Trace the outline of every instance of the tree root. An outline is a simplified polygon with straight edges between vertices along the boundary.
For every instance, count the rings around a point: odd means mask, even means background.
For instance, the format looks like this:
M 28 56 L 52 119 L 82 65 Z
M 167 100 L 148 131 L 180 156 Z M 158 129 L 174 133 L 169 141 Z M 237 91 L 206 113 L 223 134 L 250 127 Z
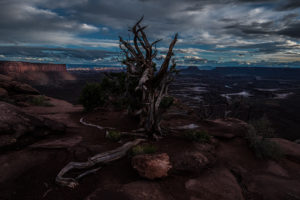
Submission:
M 80 123 L 86 126 L 94 127 L 99 129 L 100 130 L 108 129 L 113 130 L 116 128 L 108 127 L 103 127 L 99 125 L 92 124 L 84 121 L 84 117 L 81 117 L 80 119 Z
M 63 176 L 68 172 L 73 169 L 88 169 L 93 167 L 99 164 L 105 164 L 116 160 L 121 158 L 125 156 L 128 151 L 134 146 L 146 140 L 142 139 L 136 139 L 136 140 L 125 143 L 124 145 L 116 149 L 102 153 L 101 153 L 89 158 L 88 161 L 84 162 L 71 162 L 66 165 L 58 174 L 56 178 L 56 183 L 62 186 L 66 186 L 72 188 L 74 188 L 79 185 L 78 180 L 79 179 L 89 174 L 93 173 L 97 171 L 102 168 L 98 167 L 98 168 L 86 171 L 75 178 L 64 178 Z

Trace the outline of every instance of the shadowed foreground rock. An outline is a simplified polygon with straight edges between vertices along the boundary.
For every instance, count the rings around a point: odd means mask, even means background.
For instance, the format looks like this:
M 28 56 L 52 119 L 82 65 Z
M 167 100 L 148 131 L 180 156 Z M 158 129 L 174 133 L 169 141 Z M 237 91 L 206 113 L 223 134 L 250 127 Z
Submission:
M 63 124 L 38 116 L 28 114 L 24 112 L 19 108 L 13 105 L 4 102 L 0 102 L 0 147 L 6 147 L 20 143 L 24 144 L 29 143 L 35 138 L 51 134 L 52 133 L 60 133 L 64 132 L 65 128 Z
M 206 173 L 199 177 L 200 178 L 192 179 L 188 180 L 185 184 L 186 189 L 191 192 L 192 196 L 191 199 L 198 199 L 213 200 L 217 199 L 228 200 L 243 200 L 242 191 L 238 183 L 232 173 L 228 170 L 224 168 L 219 168 L 221 169 L 216 169 L 210 173 Z
M 165 153 L 161 153 L 163 154 L 147 155 L 148 154 L 142 155 L 138 155 L 132 158 L 132 164 L 133 168 L 137 170 L 140 176 L 150 179 L 160 178 L 168 176 L 168 172 L 172 167 L 169 160 L 169 156 Z
M 206 120 L 205 122 L 207 127 L 209 127 L 208 132 L 212 133 L 213 136 L 220 138 L 228 138 L 226 139 L 237 137 L 241 137 L 245 136 L 245 132 L 246 134 L 248 129 L 248 124 L 238 119 L 232 118 L 228 118 L 226 119 Z
M 300 144 L 298 144 L 294 142 L 289 141 L 281 138 L 273 138 L 270 140 L 278 144 L 280 148 L 283 152 L 284 155 L 288 158 L 292 160 L 294 160 L 300 162 Z

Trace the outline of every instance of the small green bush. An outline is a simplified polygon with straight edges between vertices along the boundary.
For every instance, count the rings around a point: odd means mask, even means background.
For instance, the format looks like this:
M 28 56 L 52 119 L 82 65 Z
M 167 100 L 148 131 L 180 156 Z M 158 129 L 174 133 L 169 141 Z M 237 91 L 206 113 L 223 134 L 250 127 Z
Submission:
M 185 135 L 184 133 L 185 138 L 191 141 L 194 141 L 202 143 L 209 143 L 211 138 L 211 136 L 205 131 L 190 130 L 190 131 L 185 132 Z
M 260 158 L 261 159 L 266 159 L 279 160 L 281 157 L 282 159 L 283 154 L 282 149 L 281 151 L 280 146 L 266 138 L 257 134 L 257 131 L 255 127 L 254 126 L 250 126 L 248 133 L 246 137 L 249 146 L 251 150 L 255 153 L 256 157 Z
M 146 144 L 144 145 L 138 145 L 132 148 L 131 153 L 133 156 L 143 154 L 153 154 L 157 152 L 157 147 L 154 146 L 150 144 Z
M 96 108 L 96 107 L 103 106 L 105 102 L 107 97 L 104 90 L 99 83 L 87 83 L 85 87 L 83 89 L 80 96 L 79 101 L 84 107 L 86 111 L 90 111 Z
M 44 95 L 38 95 L 40 96 L 35 96 L 30 99 L 29 98 L 29 103 L 36 106 L 44 106 L 48 107 L 53 106 L 47 99 Z
M 173 101 L 174 103 L 174 98 L 170 96 L 166 96 L 165 98 L 164 96 L 160 104 L 160 108 L 164 109 L 168 109 L 171 105 L 172 107 Z
M 250 125 L 252 125 L 256 132 L 256 135 L 261 136 L 265 138 L 273 137 L 275 136 L 275 132 L 270 121 L 269 120 L 266 116 L 264 116 L 260 119 L 256 120 L 250 122 Z
M 121 138 L 121 133 L 119 131 L 113 130 L 109 130 L 111 131 L 107 131 L 106 135 L 106 139 L 107 138 L 112 141 L 116 142 L 120 140 Z

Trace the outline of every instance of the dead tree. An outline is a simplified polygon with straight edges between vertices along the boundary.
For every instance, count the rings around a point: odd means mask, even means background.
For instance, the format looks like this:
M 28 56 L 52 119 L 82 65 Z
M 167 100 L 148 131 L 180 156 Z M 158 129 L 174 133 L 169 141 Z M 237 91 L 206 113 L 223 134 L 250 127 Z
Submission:
M 144 30 L 148 27 L 140 25 L 143 19 L 142 17 L 129 31 L 133 34 L 133 41 L 126 41 L 121 37 L 119 37 L 120 41 L 120 47 L 125 57 L 123 62 L 127 67 L 127 98 L 133 99 L 136 104 L 135 108 L 131 107 L 130 111 L 136 115 L 139 116 L 141 129 L 151 136 L 156 133 L 162 134 L 160 124 L 162 111 L 160 108 L 160 104 L 163 98 L 168 95 L 168 87 L 174 78 L 176 64 L 173 59 L 170 67 L 170 62 L 173 55 L 173 49 L 177 41 L 178 34 L 176 34 L 170 45 L 167 53 L 158 71 L 156 71 L 156 64 L 153 60 L 158 59 L 158 51 L 156 48 L 156 44 L 162 40 L 157 40 L 151 43 L 150 43 Z M 134 85 L 134 90 L 130 89 Z

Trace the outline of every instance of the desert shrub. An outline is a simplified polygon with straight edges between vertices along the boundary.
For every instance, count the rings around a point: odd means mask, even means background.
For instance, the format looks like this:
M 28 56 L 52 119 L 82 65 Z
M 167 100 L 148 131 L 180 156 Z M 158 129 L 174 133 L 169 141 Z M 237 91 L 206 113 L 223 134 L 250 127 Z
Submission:
M 119 131 L 113 130 L 109 130 L 111 131 L 107 131 L 106 134 L 106 138 L 107 138 L 112 141 L 116 142 L 120 140 L 121 138 L 121 133 Z
M 107 104 L 111 104 L 115 107 L 119 109 L 123 108 L 128 106 L 128 101 L 125 97 L 125 93 L 126 89 L 125 84 L 126 74 L 122 72 L 123 73 L 109 73 L 104 77 L 103 78 L 100 83 L 88 83 L 84 88 L 81 93 L 79 101 L 84 107 L 86 111 L 90 111 L 97 107 L 102 106 L 107 103 Z
M 274 137 L 275 133 L 274 128 L 273 130 L 272 125 L 268 118 L 265 116 L 264 115 L 261 119 L 255 120 L 250 122 L 250 123 L 253 127 L 255 129 L 256 135 L 261 136 L 265 138 L 267 138 Z
M 126 74 L 123 72 L 119 73 L 112 73 L 106 74 L 106 76 L 102 79 L 101 83 L 100 83 L 103 89 L 107 91 L 106 92 L 117 95 L 120 95 L 124 93 L 126 89 L 125 84 L 126 78 Z
M 174 103 L 174 98 L 170 96 L 165 96 L 167 97 L 163 97 L 161 103 L 160 104 L 160 108 L 164 109 L 168 109 L 171 105 L 172 107 L 173 101 Z
M 96 108 L 96 107 L 103 106 L 105 102 L 107 97 L 103 88 L 100 83 L 87 83 L 83 89 L 80 96 L 79 101 L 84 107 L 86 111 L 90 111 Z
M 279 146 L 279 145 L 274 142 L 270 141 L 270 139 L 266 138 L 265 135 L 267 135 L 271 132 L 264 133 L 259 131 L 266 130 L 271 130 L 269 129 L 265 129 L 268 127 L 264 127 L 264 129 L 260 129 L 261 126 L 250 125 L 246 138 L 248 142 L 248 144 L 251 150 L 255 153 L 256 157 L 260 158 L 261 159 L 266 159 L 279 160 L 283 155 L 282 151 Z M 263 123 L 265 122 L 261 122 L 259 123 Z
M 48 107 L 53 106 L 47 99 L 44 95 L 38 95 L 40 96 L 35 96 L 29 99 L 29 103 L 36 106 L 46 106 Z
M 153 154 L 157 152 L 157 147 L 150 144 L 147 144 L 143 145 L 138 145 L 132 148 L 131 153 L 131 155 L 136 156 L 134 155 L 147 154 Z
M 185 132 L 184 137 L 189 140 L 192 141 L 194 141 L 202 143 L 209 143 L 211 138 L 209 134 L 205 131 L 192 130 L 188 130 L 190 131 Z

